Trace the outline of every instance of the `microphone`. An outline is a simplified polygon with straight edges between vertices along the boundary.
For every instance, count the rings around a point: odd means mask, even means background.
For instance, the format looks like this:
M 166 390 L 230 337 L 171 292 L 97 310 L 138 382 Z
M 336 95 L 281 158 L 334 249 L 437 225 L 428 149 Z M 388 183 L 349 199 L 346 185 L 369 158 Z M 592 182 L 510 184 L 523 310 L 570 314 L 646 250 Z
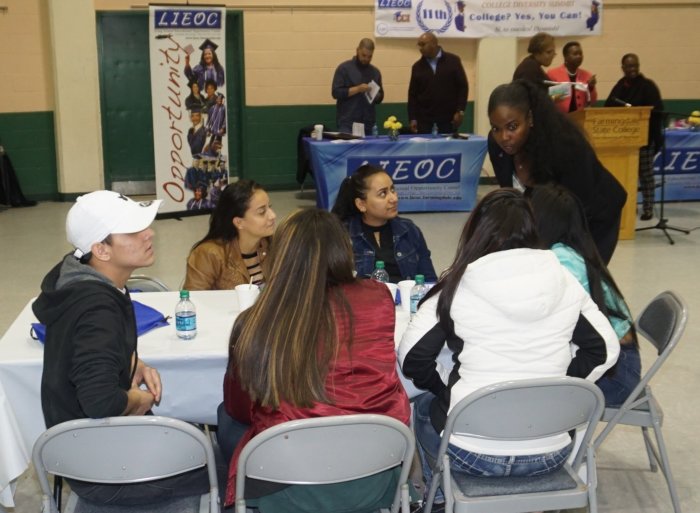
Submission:
M 620 99 L 616 97 L 612 97 L 611 99 L 613 102 L 625 107 L 632 107 L 632 105 L 631 104 Z

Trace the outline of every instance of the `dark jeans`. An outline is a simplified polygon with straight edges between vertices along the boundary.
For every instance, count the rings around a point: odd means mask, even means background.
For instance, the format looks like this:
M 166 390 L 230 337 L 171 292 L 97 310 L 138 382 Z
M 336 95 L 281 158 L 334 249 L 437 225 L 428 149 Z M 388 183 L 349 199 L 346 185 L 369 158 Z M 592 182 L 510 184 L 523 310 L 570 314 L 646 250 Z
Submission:
M 621 345 L 621 350 L 613 373 L 609 376 L 603 376 L 596 383 L 604 394 L 606 407 L 620 407 L 639 383 L 641 378 L 641 363 L 639 349 L 633 345 Z
M 97 504 L 128 506 L 144 505 L 160 503 L 171 499 L 204 494 L 209 491 L 209 481 L 206 466 L 186 473 L 166 478 L 143 483 L 121 484 L 99 484 L 67 479 L 71 489 L 80 497 Z
M 217 441 L 226 465 L 228 467 L 237 445 L 240 440 L 250 426 L 240 422 L 228 415 L 222 402 L 217 409 Z

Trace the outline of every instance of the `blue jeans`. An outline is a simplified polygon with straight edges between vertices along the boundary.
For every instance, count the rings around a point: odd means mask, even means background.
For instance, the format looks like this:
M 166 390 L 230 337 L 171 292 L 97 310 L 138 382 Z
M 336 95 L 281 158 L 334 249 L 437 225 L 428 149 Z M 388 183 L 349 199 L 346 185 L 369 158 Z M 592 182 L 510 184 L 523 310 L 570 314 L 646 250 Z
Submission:
M 629 345 L 622 345 L 614 372 L 611 376 L 603 376 L 596 383 L 604 394 L 606 407 L 620 407 L 639 383 L 641 378 L 641 363 L 639 349 L 630 343 Z
M 447 453 L 449 457 L 451 470 L 473 476 L 484 477 L 502 477 L 509 476 L 524 477 L 544 474 L 558 470 L 566 461 L 573 447 L 573 443 L 561 449 L 548 453 L 533 455 L 511 456 L 497 456 L 474 453 L 448 443 Z M 414 403 L 415 430 L 427 494 L 432 478 L 432 471 L 430 460 L 435 462 L 441 439 L 433 427 L 430 418 L 430 405 L 435 397 L 432 393 L 425 393 L 417 398 Z M 441 488 L 439 487 L 434 501 L 440 503 L 445 501 Z

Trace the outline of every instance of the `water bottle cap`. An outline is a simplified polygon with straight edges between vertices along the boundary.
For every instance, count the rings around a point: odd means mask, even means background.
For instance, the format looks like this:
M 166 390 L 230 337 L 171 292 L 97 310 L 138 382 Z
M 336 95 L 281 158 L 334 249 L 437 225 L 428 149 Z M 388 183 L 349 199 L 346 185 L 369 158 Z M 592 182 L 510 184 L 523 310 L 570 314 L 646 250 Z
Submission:
M 180 293 L 180 298 L 183 299 L 189 299 L 189 291 L 187 290 L 181 290 Z
M 425 279 L 424 275 L 419 274 L 415 276 L 415 280 L 416 284 L 423 284 L 425 283 Z
M 376 260 L 375 267 L 377 269 L 383 269 L 385 268 L 385 264 L 384 261 L 378 260 L 377 262 Z

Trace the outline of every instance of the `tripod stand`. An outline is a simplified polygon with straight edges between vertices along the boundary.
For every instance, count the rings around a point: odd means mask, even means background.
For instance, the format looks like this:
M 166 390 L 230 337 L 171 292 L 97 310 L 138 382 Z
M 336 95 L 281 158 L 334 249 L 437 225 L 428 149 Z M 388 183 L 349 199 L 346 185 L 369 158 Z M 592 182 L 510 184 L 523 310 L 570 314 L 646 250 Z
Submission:
M 675 242 L 668 232 L 670 230 L 680 232 L 687 235 L 691 232 L 684 228 L 673 226 L 668 224 L 668 219 L 664 218 L 665 195 L 666 171 L 666 146 L 665 127 L 667 124 L 667 117 L 671 114 L 678 115 L 673 113 L 661 111 L 657 111 L 662 117 L 661 129 L 664 131 L 661 141 L 660 168 L 661 183 L 660 192 L 660 207 L 659 220 L 656 225 L 647 227 L 637 228 L 636 231 L 644 231 L 657 229 L 662 231 L 672 246 Z M 652 167 L 653 169 L 653 160 Z

